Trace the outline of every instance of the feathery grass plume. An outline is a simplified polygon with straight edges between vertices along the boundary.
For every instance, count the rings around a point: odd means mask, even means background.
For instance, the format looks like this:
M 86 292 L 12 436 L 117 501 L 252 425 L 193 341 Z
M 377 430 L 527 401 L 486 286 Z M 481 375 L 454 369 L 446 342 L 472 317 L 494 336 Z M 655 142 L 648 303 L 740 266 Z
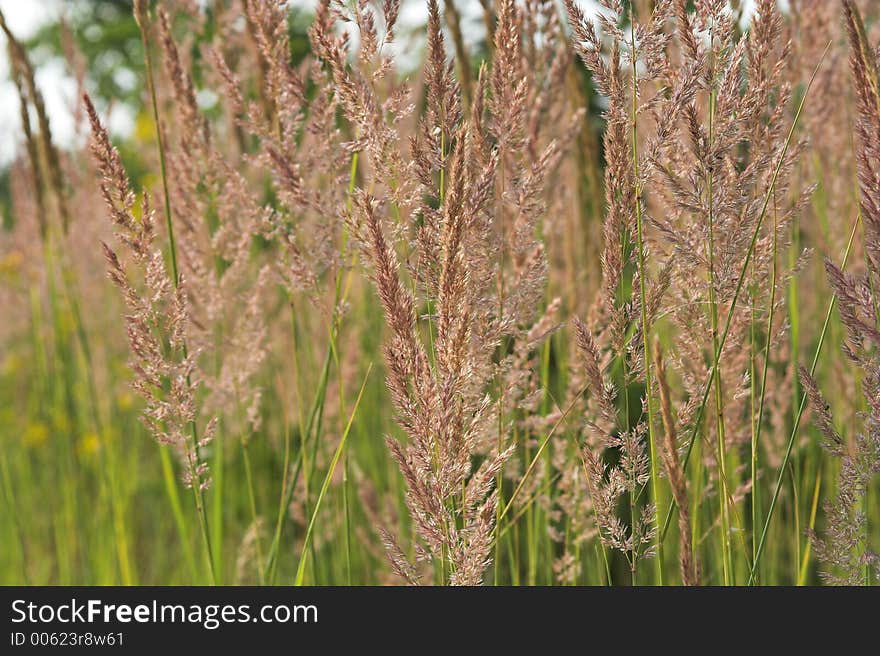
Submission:
M 449 561 L 449 582 L 472 585 L 479 582 L 488 563 L 496 501 L 495 493 L 490 493 L 492 481 L 510 451 L 491 454 L 475 472 L 471 472 L 471 458 L 475 454 L 482 421 L 489 410 L 488 399 L 479 395 L 479 381 L 472 380 L 474 340 L 479 338 L 471 309 L 476 302 L 469 294 L 467 262 L 463 249 L 467 229 L 465 203 L 471 192 L 465 173 L 467 135 L 461 131 L 456 139 L 450 176 L 451 182 L 443 207 L 442 259 L 437 296 L 437 324 L 434 346 L 435 366 L 431 362 L 415 331 L 416 318 L 412 293 L 402 283 L 396 254 L 385 238 L 373 199 L 364 194 L 357 195 L 358 220 L 352 226 L 373 266 L 376 284 L 392 334 L 386 348 L 389 386 L 399 414 L 398 420 L 411 439 L 406 447 L 389 438 L 389 446 L 402 471 L 408 486 L 407 502 L 421 536 L 435 560 Z
M 693 34 L 680 36 L 683 52 L 698 53 L 694 65 L 705 93 L 686 104 L 680 128 L 683 147 L 658 153 L 655 166 L 663 201 L 656 213 L 669 217 L 653 221 L 671 256 L 688 258 L 706 271 L 705 286 L 696 286 L 692 266 L 674 273 L 672 319 L 686 335 L 711 334 L 713 341 L 679 340 L 674 361 L 678 361 L 683 380 L 696 382 L 690 398 L 700 398 L 710 368 L 714 373 L 714 426 L 717 448 L 706 464 L 714 473 L 723 513 L 722 532 L 742 521 L 733 501 L 741 473 L 728 467 L 731 456 L 757 429 L 759 436 L 764 418 L 731 411 L 737 399 L 752 392 L 742 372 L 751 368 L 749 351 L 753 322 L 782 313 L 786 298 L 775 294 L 805 262 L 807 254 L 794 253 L 790 267 L 777 267 L 778 252 L 789 246 L 792 221 L 803 211 L 814 188 L 797 186 L 791 175 L 805 143 L 787 144 L 788 109 L 791 92 L 785 78 L 791 44 L 780 42 L 782 18 L 774 2 L 759 2 L 748 34 L 737 41 L 737 27 L 720 3 L 708 3 L 691 20 L 684 9 L 679 10 L 679 31 L 694 30 Z M 778 345 L 787 330 L 787 323 L 762 321 L 769 331 L 763 338 L 771 345 Z M 744 261 L 751 263 L 744 280 L 754 300 L 750 307 L 740 302 L 734 309 Z M 712 42 L 695 44 L 697 30 L 712 32 Z M 728 543 L 726 563 L 732 563 L 735 544 Z M 722 327 L 725 340 L 716 366 L 713 355 L 721 345 Z M 774 398 L 766 383 L 761 387 L 762 398 Z M 758 299 L 770 298 L 774 306 L 761 308 Z M 773 206 L 767 209 L 771 186 Z M 704 365 L 708 346 L 709 366 Z M 730 567 L 724 575 L 731 579 Z
M 197 457 L 194 428 L 198 420 L 198 378 L 193 376 L 196 370 L 196 352 L 183 357 L 182 350 L 189 327 L 189 315 L 185 284 L 182 278 L 176 287 L 169 276 L 160 250 L 155 247 L 154 214 L 145 193 L 139 219 L 134 214 L 135 197 L 120 157 L 100 119 L 90 98 L 86 95 L 84 99 L 92 131 L 92 152 L 101 177 L 100 188 L 120 243 L 124 246 L 140 278 L 134 283 L 114 250 L 102 241 L 109 279 L 120 289 L 129 311 L 125 318 L 132 356 L 130 365 L 135 376 L 133 387 L 147 403 L 142 416 L 145 424 L 158 442 L 175 446 L 182 454 L 185 467 L 184 481 L 188 485 L 204 491 L 210 484 L 207 463 Z M 217 420 L 210 419 L 197 442 L 203 448 L 212 441 Z
M 612 39 L 607 61 L 603 54 L 603 45 L 592 23 L 575 2 L 567 2 L 566 7 L 577 53 L 592 74 L 596 86 L 609 103 L 604 114 L 606 125 L 604 138 L 606 203 L 603 230 L 602 285 L 596 308 L 596 323 L 602 322 L 607 328 L 603 333 L 613 357 L 619 357 L 625 368 L 624 344 L 628 312 L 619 295 L 626 263 L 630 257 L 628 245 L 633 225 L 633 195 L 632 172 L 628 156 L 627 131 L 629 120 L 626 110 L 625 92 L 620 75 L 620 39 Z M 616 467 L 609 470 L 603 460 L 604 449 L 616 447 L 617 410 L 614 405 L 615 385 L 603 375 L 608 359 L 601 351 L 587 324 L 575 319 L 577 342 L 583 359 L 586 382 L 597 419 L 588 419 L 589 436 L 582 451 L 587 486 L 601 544 L 623 552 L 631 569 L 637 567 L 644 536 L 636 531 L 640 525 L 635 514 L 630 513 L 630 533 L 617 515 L 616 508 L 629 483 L 624 473 Z M 628 399 L 626 375 L 624 371 L 624 400 Z M 623 431 L 629 431 L 629 417 L 625 417 Z
M 167 81 L 169 96 L 181 111 L 181 120 L 164 127 L 158 102 L 154 109 L 161 149 L 160 160 L 167 210 L 173 206 L 177 211 L 166 219 L 174 237 L 172 244 L 172 269 L 187 279 L 191 329 L 183 353 L 190 349 L 202 355 L 200 381 L 207 391 L 202 411 L 224 418 L 224 433 L 239 436 L 248 475 L 248 490 L 252 523 L 258 518 L 247 447 L 249 438 L 259 428 L 262 391 L 255 381 L 266 356 L 267 331 L 264 313 L 264 297 L 271 278 L 272 266 L 251 256 L 251 248 L 267 214 L 251 192 L 242 173 L 230 166 L 199 107 L 194 80 L 200 73 L 183 55 L 193 48 L 178 46 L 173 33 L 174 22 L 164 7 L 157 8 L 157 28 L 166 78 L 154 75 L 147 59 L 151 97 L 158 98 Z M 214 570 L 222 568 L 223 480 L 224 442 L 218 442 L 212 454 L 218 474 L 213 506 L 215 553 Z M 138 19 L 145 48 L 150 49 L 150 19 L 146 7 L 140 7 Z M 201 29 L 198 12 L 186 16 L 181 11 L 176 15 L 185 19 L 195 35 Z
M 537 414 L 542 396 L 548 399 L 534 353 L 548 354 L 554 346 L 544 342 L 551 335 L 556 311 L 555 301 L 545 302 L 549 268 L 546 243 L 558 229 L 552 207 L 567 192 L 561 183 L 552 195 L 548 193 L 548 180 L 557 178 L 560 162 L 584 114 L 580 107 L 565 115 L 566 108 L 554 97 L 570 59 L 563 49 L 566 43 L 558 19 L 546 18 L 556 12 L 544 5 L 506 1 L 498 3 L 491 68 L 484 78 L 488 95 L 484 110 L 476 111 L 483 101 L 475 100 L 472 120 L 484 128 L 495 148 L 493 213 L 488 233 L 493 243 L 489 258 L 478 268 L 485 272 L 486 296 L 492 300 L 483 306 L 487 336 L 501 345 L 496 406 L 496 432 L 499 445 L 511 430 L 520 437 L 523 448 L 517 455 L 523 462 L 534 463 L 534 441 L 549 430 L 554 419 Z M 516 483 L 520 494 L 539 482 L 534 478 L 526 486 Z M 505 475 L 515 479 L 520 471 L 513 465 Z M 537 64 L 541 62 L 552 62 L 549 71 Z M 521 418 L 531 412 L 535 417 Z M 487 139 L 477 135 L 475 141 Z
M 604 115 L 606 127 L 603 139 L 605 158 L 605 216 L 603 226 L 601 263 L 602 271 L 602 291 L 599 297 L 597 310 L 613 328 L 610 340 L 618 353 L 623 349 L 623 335 L 627 321 L 626 312 L 621 306 L 618 293 L 626 262 L 629 258 L 628 239 L 632 232 L 632 198 L 633 194 L 632 173 L 629 161 L 627 142 L 627 118 L 625 94 L 620 75 L 620 40 L 612 39 L 607 60 L 603 55 L 603 45 L 593 26 L 576 3 L 568 2 L 566 7 L 574 35 L 576 52 L 590 71 L 598 90 L 609 101 Z
M 850 68 L 857 99 L 858 119 L 854 125 L 858 142 L 856 155 L 862 216 L 866 232 L 865 241 L 865 251 L 871 271 L 876 274 L 880 268 L 880 189 L 876 181 L 880 155 L 875 143 L 880 130 L 880 82 L 876 53 L 870 44 L 857 6 L 850 0 L 843 0 L 843 5 L 847 31 L 851 45 Z
M 752 245 L 750 237 L 763 214 L 770 183 L 780 198 L 788 197 L 790 175 L 803 143 L 787 149 L 785 113 L 791 93 L 782 79 L 790 46 L 779 43 L 781 17 L 773 2 L 760 2 L 748 35 L 738 40 L 735 21 L 723 1 L 706 1 L 693 8 L 683 1 L 668 4 L 669 13 L 655 9 L 651 23 L 634 26 L 634 37 L 618 28 L 621 4 L 607 1 L 597 20 L 610 41 L 608 58 L 604 57 L 605 45 L 592 24 L 573 2 L 566 5 L 574 31 L 575 47 L 607 101 L 605 145 L 606 167 L 606 215 L 602 294 L 593 318 L 596 325 L 609 327 L 606 339 L 624 366 L 624 387 L 646 375 L 644 350 L 651 343 L 641 331 L 659 316 L 668 316 L 686 338 L 675 341 L 670 355 L 689 394 L 678 412 L 680 423 L 687 427 L 698 407 L 710 369 L 705 363 L 707 350 L 714 375 L 716 452 L 706 463 L 714 475 L 722 515 L 722 540 L 727 541 L 725 563 L 731 563 L 728 527 L 737 514 L 733 502 L 739 472 L 726 470 L 727 455 L 751 433 L 747 416 L 729 411 L 743 388 L 742 371 L 749 368 L 744 345 L 750 334 L 751 316 L 747 308 L 729 309 L 738 293 L 740 272 L 747 257 L 752 263 L 747 280 L 752 290 L 766 290 L 787 280 L 794 272 L 783 269 L 772 282 L 767 279 L 778 248 L 785 247 L 791 219 L 807 204 L 812 188 L 791 190 L 791 200 L 774 210 L 774 222 Z M 644 294 L 630 305 L 620 296 L 628 262 L 638 254 L 632 287 L 648 283 Z M 717 366 L 711 363 L 721 343 L 723 309 L 727 308 L 731 320 Z M 766 339 L 778 343 L 787 326 L 775 323 Z M 638 56 L 639 66 L 627 74 L 622 62 Z M 663 264 L 651 275 L 647 254 Z M 694 273 L 695 264 L 706 272 L 703 283 Z M 674 32 L 667 29 L 669 14 L 676 16 Z M 639 216 L 644 220 L 644 240 L 640 234 Z M 627 133 L 634 122 L 637 127 L 631 139 Z M 647 389 L 648 410 L 654 384 Z M 646 321 L 633 321 L 641 311 Z
M 36 85 L 35 72 L 25 50 L 10 30 L 3 15 L 0 11 L 0 26 L 7 40 L 7 46 L 10 57 L 13 80 L 19 95 L 21 106 L 22 125 L 25 132 L 28 151 L 37 182 L 46 187 L 40 192 L 47 196 L 51 190 L 53 201 L 52 209 L 58 213 L 63 234 L 67 234 L 70 226 L 70 219 L 65 182 L 58 150 L 53 142 L 49 120 L 42 94 Z M 39 130 L 36 135 L 32 134 L 27 103 L 33 104 Z M 37 173 L 37 168 L 45 169 L 45 175 Z
M 640 560 L 654 556 L 653 546 L 656 535 L 653 512 L 648 505 L 637 508 L 634 501 L 643 490 L 650 478 L 648 454 L 644 443 L 646 427 L 642 421 L 632 428 L 617 429 L 621 422 L 618 411 L 614 406 L 614 384 L 606 377 L 605 370 L 616 355 L 610 352 L 603 353 L 586 324 L 575 317 L 574 322 L 578 344 L 586 373 L 586 385 L 591 397 L 586 423 L 587 433 L 581 453 L 586 482 L 601 544 L 620 551 L 625 557 L 634 577 Z M 629 526 L 618 517 L 617 508 L 627 496 L 630 500 Z M 619 463 L 609 466 L 604 459 L 605 451 L 619 451 Z
M 36 192 L 34 196 L 37 204 L 37 219 L 39 223 L 41 240 L 45 241 L 48 229 L 45 207 L 45 196 L 41 162 L 38 142 L 32 131 L 29 102 L 29 94 L 26 79 L 32 79 L 28 74 L 31 69 L 29 62 L 24 51 L 9 29 L 2 12 L 0 12 L 0 25 L 7 39 L 7 48 L 11 65 L 12 81 L 15 86 L 20 103 L 20 111 L 21 123 L 31 171 L 31 175 Z M 36 96 L 40 102 L 42 102 L 41 96 Z
M 264 316 L 264 295 L 272 276 L 272 266 L 253 257 L 251 252 L 254 239 L 265 232 L 265 223 L 272 212 L 262 208 L 241 172 L 230 166 L 212 135 L 208 122 L 199 109 L 192 75 L 183 61 L 172 33 L 172 20 L 164 8 L 158 8 L 159 33 L 166 74 L 176 106 L 182 108 L 182 119 L 176 126 L 177 141 L 166 143 L 171 192 L 178 216 L 180 264 L 187 278 L 193 328 L 189 341 L 197 350 L 214 353 L 212 366 L 203 372 L 203 383 L 210 393 L 206 401 L 206 410 L 226 416 L 228 429 L 237 431 L 245 438 L 256 426 L 261 393 L 254 381 L 265 358 L 267 329 Z M 250 427 L 240 426 L 242 413 L 251 416 Z
M 279 247 L 274 269 L 292 299 L 302 293 L 325 317 L 334 311 L 319 282 L 325 277 L 332 278 L 342 266 L 339 213 L 346 202 L 346 179 L 349 174 L 351 154 L 336 123 L 339 95 L 321 61 L 322 43 L 333 29 L 328 6 L 322 5 L 309 32 L 309 39 L 317 58 L 304 63 L 299 70 L 290 64 L 286 3 L 275 1 L 247 4 L 248 26 L 255 36 L 257 56 L 265 71 L 265 82 L 272 98 L 278 99 L 277 110 L 267 115 L 260 100 L 247 100 L 248 61 L 239 62 L 240 72 L 233 70 L 237 50 L 216 43 L 207 56 L 230 101 L 226 109 L 230 119 L 243 136 L 256 140 L 255 152 L 246 153 L 245 162 L 250 165 L 250 177 L 269 174 L 271 188 L 278 201 L 274 207 L 261 207 L 256 198 L 249 202 L 250 208 L 261 213 L 256 222 L 261 235 Z M 215 167 L 219 185 L 231 174 L 241 175 L 221 159 Z M 234 212 L 221 225 L 233 226 Z M 314 85 L 315 94 L 305 93 L 308 85 Z
M 833 425 L 828 405 L 822 396 L 815 381 L 803 367 L 800 371 L 801 380 L 813 408 L 814 419 L 824 438 L 823 445 L 829 454 L 840 459 L 840 467 L 834 496 L 823 503 L 826 525 L 822 533 L 810 529 L 808 533 L 817 558 L 824 568 L 820 573 L 823 580 L 835 585 L 868 585 L 880 575 L 880 557 L 868 544 L 868 518 L 863 507 L 867 491 L 880 470 L 880 426 L 876 404 L 869 401 L 869 411 L 864 415 L 862 429 L 849 444 L 843 442 Z M 866 398 L 870 399 L 880 392 L 877 375 L 868 372 L 863 382 L 863 388 Z M 860 367 L 868 366 L 876 370 L 878 366 L 876 355 L 864 356 L 864 349 L 856 357 Z M 852 327 L 847 326 L 851 336 L 863 334 L 855 332 Z
M 432 296 L 438 293 L 442 253 L 439 239 L 442 220 L 442 205 L 446 182 L 450 145 L 463 116 L 460 99 L 461 95 L 460 87 L 453 77 L 451 64 L 447 62 L 447 57 L 438 4 L 432 0 L 428 1 L 427 47 L 425 73 L 426 114 L 419 122 L 418 132 L 410 139 L 410 148 L 423 199 L 416 211 L 421 220 L 416 229 L 418 260 L 412 273 L 418 285 Z
M 547 341 L 554 331 L 560 309 L 556 300 L 545 301 L 549 273 L 548 250 L 545 245 L 559 229 L 555 202 L 567 196 L 565 186 L 559 182 L 550 195 L 549 180 L 557 180 L 560 163 L 583 117 L 582 107 L 569 108 L 561 103 L 557 93 L 570 58 L 565 51 L 567 43 L 553 7 L 531 3 L 498 2 L 493 54 L 488 74 L 480 77 L 488 95 L 485 105 L 478 90 L 471 110 L 474 138 L 481 161 L 491 161 L 494 192 L 491 214 L 481 230 L 489 241 L 489 247 L 467 249 L 475 254 L 472 270 L 484 286 L 481 323 L 487 344 L 499 344 L 495 410 L 496 448 L 501 449 L 511 431 L 522 447 L 515 457 L 528 465 L 521 475 L 515 460 L 503 475 L 516 483 L 514 497 L 504 508 L 526 501 L 527 496 L 516 497 L 539 483 L 538 470 L 545 471 L 536 462 L 547 442 L 537 440 L 552 430 L 553 416 L 541 416 L 550 397 L 538 362 L 555 348 Z M 502 551 L 501 540 L 496 538 L 496 559 Z M 548 71 L 538 62 L 552 62 Z M 540 499 L 546 507 L 547 494 Z M 499 565 L 494 580 L 499 581 Z
M 411 441 L 406 446 L 389 437 L 387 443 L 407 483 L 407 504 L 419 534 L 432 558 L 440 564 L 442 584 L 457 577 L 482 576 L 485 563 L 462 561 L 465 550 L 455 517 L 447 504 L 460 492 L 470 465 L 470 448 L 461 434 L 465 414 L 458 415 L 454 406 L 458 377 L 449 380 L 449 395 L 444 406 L 428 357 L 416 331 L 417 321 L 414 293 L 407 286 L 394 245 L 386 237 L 379 201 L 372 195 L 359 189 L 354 196 L 354 211 L 347 215 L 349 229 L 369 262 L 391 334 L 384 348 L 389 390 L 398 412 L 398 420 Z M 411 204 L 406 191 L 409 175 L 399 169 L 397 120 L 386 121 L 383 117 L 412 111 L 403 106 L 404 96 L 393 105 L 381 105 L 377 99 L 377 83 L 387 71 L 391 61 L 382 59 L 375 74 L 365 69 L 365 64 L 379 51 L 371 7 L 364 3 L 355 7 L 353 16 L 343 16 L 359 27 L 363 47 L 358 56 L 359 67 L 347 66 L 348 36 L 335 37 L 328 3 L 318 8 L 325 24 L 314 32 L 318 55 L 329 67 L 340 95 L 342 109 L 360 137 L 351 150 L 362 150 L 381 185 L 374 193 L 382 193 L 398 213 Z M 448 110 L 449 90 L 442 92 L 447 83 L 445 56 L 436 54 L 442 47 L 436 2 L 431 8 L 433 56 L 428 58 L 428 79 L 434 93 L 430 112 L 444 138 L 450 138 L 455 118 Z M 456 333 L 451 316 L 438 335 L 438 352 L 446 365 L 455 368 L 458 358 L 456 345 L 452 343 L 450 331 Z M 414 570 L 392 538 L 385 534 L 393 569 L 410 582 L 415 582 Z M 433 293 L 440 294 L 440 241 L 425 255 L 433 260 Z M 443 264 L 447 267 L 458 267 L 461 227 L 452 229 L 452 248 Z M 453 274 L 444 280 L 444 292 L 455 299 L 461 288 Z M 461 226 L 461 216 L 455 215 L 451 223 Z M 439 426 L 442 435 L 435 434 L 433 426 Z M 430 177 L 430 163 L 425 177 Z
M 376 104 L 375 80 L 343 65 L 344 44 L 322 40 L 321 55 L 330 65 L 348 117 L 357 127 L 370 168 L 370 192 L 358 190 L 349 224 L 371 268 L 390 332 L 385 348 L 389 388 L 408 444 L 388 440 L 408 487 L 407 502 L 420 537 L 439 570 L 439 581 L 471 585 L 481 581 L 495 537 L 497 496 L 492 486 L 513 449 L 508 434 L 514 408 L 489 396 L 497 388 L 516 402 L 530 396 L 528 354 L 551 332 L 552 322 L 535 316 L 545 289 L 546 269 L 543 249 L 537 238 L 543 207 L 544 179 L 559 161 L 559 142 L 528 148 L 526 101 L 531 81 L 524 69 L 518 27 L 522 17 L 511 1 L 501 5 L 491 74 L 481 73 L 475 89 L 470 122 L 464 120 L 459 89 L 446 55 L 437 2 L 428 1 L 427 107 L 416 137 L 411 140 L 412 173 L 401 168 L 400 139 L 394 128 L 398 120 L 376 120 L 386 112 L 413 111 L 400 102 Z M 406 249 L 409 266 L 400 267 L 398 249 Z M 432 311 L 422 319 L 416 312 L 424 302 Z M 502 342 L 501 364 L 492 362 Z M 424 326 L 429 348 L 422 341 Z
M 694 299 L 712 297 L 709 304 L 720 309 L 729 304 L 748 245 L 749 228 L 757 221 L 776 159 L 783 145 L 784 110 L 790 93 L 780 78 L 788 47 L 783 45 L 781 53 L 772 52 L 779 33 L 780 16 L 771 3 L 761 3 L 749 36 L 735 43 L 735 28 L 729 16 L 715 4 L 714 13 L 678 19 L 683 53 L 696 53 L 697 59 L 686 62 L 711 97 L 711 115 L 703 117 L 692 87 L 687 97 L 676 99 L 684 104 L 678 114 L 682 121 L 669 125 L 687 147 L 657 150 L 653 162 L 663 200 L 655 212 L 669 218 L 651 220 L 659 234 L 659 246 L 672 256 L 685 257 L 710 272 L 703 289 L 695 288 L 692 266 L 674 269 L 671 289 L 674 300 L 673 320 L 689 334 L 711 334 L 711 317 L 699 316 L 700 304 Z M 744 309 L 737 314 L 721 357 L 724 395 L 735 393 L 743 367 L 735 361 L 726 367 L 727 358 L 742 352 L 741 344 L 749 328 Z M 769 286 L 766 275 L 772 255 L 772 233 L 766 231 L 757 242 L 748 283 L 762 290 Z M 688 378 L 700 382 L 708 372 L 701 352 L 707 344 L 683 339 L 680 347 L 688 350 L 684 361 L 703 370 L 692 370 Z M 774 225 L 780 244 L 787 244 L 784 229 L 808 197 L 809 188 L 783 209 Z M 786 181 L 799 149 L 795 147 L 786 159 L 776 183 L 776 196 L 785 197 Z M 711 28 L 716 36 L 709 47 L 697 43 L 696 33 Z M 706 252 L 710 239 L 707 215 L 712 217 L 713 254 Z M 661 103 L 657 113 L 668 115 L 674 108 Z M 752 144 L 747 154 L 741 153 L 741 144 Z
M 818 559 L 826 568 L 820 573 L 827 582 L 842 585 L 870 584 L 880 576 L 880 556 L 870 548 L 865 501 L 872 482 L 880 472 L 880 359 L 880 332 L 876 329 L 880 319 L 874 294 L 880 260 L 880 189 L 877 172 L 880 167 L 880 150 L 876 144 L 880 132 L 880 91 L 876 50 L 871 47 L 857 6 L 850 0 L 842 1 L 851 50 L 850 65 L 857 98 L 858 119 L 856 123 L 858 180 L 865 237 L 866 272 L 857 277 L 848 275 L 830 261 L 826 260 L 827 275 L 838 300 L 841 319 L 848 333 L 843 351 L 861 372 L 861 385 L 867 407 L 861 418 L 861 428 L 854 438 L 846 445 L 834 428 L 828 407 L 811 376 L 805 370 L 800 371 L 802 382 L 813 405 L 817 424 L 825 439 L 825 449 L 840 460 L 835 497 L 825 502 L 826 526 L 822 534 L 810 530 L 812 545 Z
M 322 2 L 307 35 L 314 56 L 295 66 L 290 59 L 289 10 L 286 2 L 275 1 L 246 4 L 248 32 L 253 36 L 262 77 L 259 100 L 248 100 L 249 62 L 236 62 L 236 48 L 215 42 L 207 58 L 231 100 L 227 108 L 228 117 L 250 144 L 243 158 L 244 175 L 220 157 L 213 158 L 215 184 L 220 187 L 210 208 L 222 221 L 210 240 L 215 251 L 225 243 L 241 247 L 220 256 L 241 266 L 233 277 L 233 266 L 223 272 L 218 283 L 231 318 L 239 322 L 243 357 L 255 343 L 246 336 L 259 331 L 268 336 L 265 313 L 249 301 L 251 284 L 258 293 L 277 280 L 286 293 L 294 333 L 294 367 L 298 426 L 303 444 L 311 441 L 306 452 L 301 447 L 292 480 L 286 480 L 270 557 L 269 580 L 275 575 L 281 530 L 289 507 L 294 518 L 310 517 L 311 480 L 323 463 L 322 456 L 331 442 L 322 435 L 331 421 L 344 421 L 346 412 L 329 413 L 324 399 L 334 390 L 343 411 L 346 401 L 343 380 L 331 380 L 331 364 L 345 354 L 339 342 L 353 276 L 344 277 L 349 266 L 348 241 L 341 218 L 351 203 L 351 192 L 363 165 L 357 143 L 350 141 L 351 131 L 361 132 L 343 110 L 342 99 L 355 100 L 334 85 L 334 72 L 347 75 L 348 36 L 334 34 L 338 6 Z M 399 5 L 393 1 L 384 3 L 384 32 L 380 44 L 372 17 L 353 20 L 371 35 L 361 40 L 359 71 L 368 79 L 379 81 L 389 68 L 382 58 L 382 48 L 391 42 Z M 305 358 L 309 358 L 313 336 L 326 340 L 324 366 L 319 369 L 311 408 L 303 397 L 311 378 L 300 362 L 300 341 L 305 337 Z M 268 257 L 258 271 L 254 265 L 254 241 L 265 244 Z M 228 371 L 235 381 L 242 370 L 233 356 L 217 380 L 222 384 Z M 313 313 L 297 312 L 301 296 L 317 310 Z M 236 306 L 245 304 L 254 311 L 237 319 Z M 312 537 L 315 550 L 327 536 Z M 244 235 L 257 233 L 262 240 L 247 239 Z M 272 202 L 257 200 L 268 191 Z M 252 180 L 259 180 L 261 188 L 254 188 Z
M 611 434 L 597 434 L 599 452 L 586 454 L 587 475 L 592 477 L 591 492 L 611 497 L 629 494 L 631 540 L 614 540 L 610 545 L 626 552 L 634 580 L 640 558 L 654 555 L 662 546 L 659 540 L 652 548 L 646 538 L 656 539 L 656 504 L 659 494 L 654 436 L 653 391 L 649 345 L 651 327 L 667 284 L 668 270 L 653 280 L 647 269 L 648 253 L 644 232 L 646 209 L 641 201 L 654 151 L 664 146 L 671 132 L 661 121 L 646 153 L 638 151 L 639 119 L 651 103 L 642 102 L 640 89 L 660 79 L 665 47 L 670 38 L 664 28 L 669 2 L 656 3 L 646 23 L 632 23 L 629 36 L 619 27 L 625 18 L 623 3 L 608 0 L 596 19 L 611 42 L 608 60 L 603 55 L 603 43 L 591 22 L 574 2 L 565 3 L 574 34 L 574 48 L 591 73 L 601 93 L 607 97 L 605 146 L 606 166 L 606 211 L 603 258 L 603 285 L 595 322 L 622 368 L 624 408 L 623 417 L 610 426 Z M 628 387 L 639 380 L 645 380 L 644 416 L 630 412 Z M 605 486 L 601 450 L 605 448 L 620 449 L 620 464 L 612 468 Z M 624 274 L 630 261 L 635 265 L 632 299 L 624 299 Z M 636 500 L 650 479 L 653 499 L 639 510 Z M 607 535 L 619 530 L 605 517 Z M 655 568 L 662 583 L 662 552 Z M 593 382 L 593 395 L 601 394 Z M 686 93 L 688 76 L 682 86 Z M 645 440 L 651 455 L 646 455 Z M 675 121 L 675 113 L 666 120 Z
M 469 317 L 464 257 L 461 248 L 464 217 L 460 209 L 445 210 L 444 259 L 439 297 L 436 345 L 436 370 L 432 366 L 415 330 L 416 319 L 412 294 L 401 281 L 397 256 L 384 235 L 374 199 L 362 193 L 357 196 L 358 223 L 351 225 L 372 264 L 376 284 L 392 334 L 385 348 L 390 390 L 398 412 L 398 420 L 410 439 L 408 446 L 389 438 L 388 444 L 408 486 L 407 503 L 420 535 L 434 559 L 449 564 L 449 583 L 472 585 L 478 583 L 488 562 L 496 500 L 495 493 L 490 493 L 492 479 L 510 452 L 498 453 L 486 460 L 475 473 L 470 470 L 481 418 L 488 410 L 488 403 L 468 393 L 467 347 L 475 329 Z M 393 562 L 399 561 L 401 552 L 394 550 Z M 455 161 L 462 167 L 460 150 Z

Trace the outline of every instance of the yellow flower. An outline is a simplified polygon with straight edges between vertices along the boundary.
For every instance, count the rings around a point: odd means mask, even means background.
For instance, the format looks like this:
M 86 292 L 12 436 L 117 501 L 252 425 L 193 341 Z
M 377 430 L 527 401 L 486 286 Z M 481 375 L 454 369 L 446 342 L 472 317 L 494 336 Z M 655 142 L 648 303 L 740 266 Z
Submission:
M 49 434 L 48 426 L 40 421 L 36 423 L 29 423 L 25 429 L 22 436 L 22 440 L 25 446 L 32 448 L 38 448 L 47 442 Z
M 82 436 L 78 441 L 76 447 L 77 453 L 80 457 L 93 455 L 101 448 L 101 438 L 95 433 L 91 432 Z

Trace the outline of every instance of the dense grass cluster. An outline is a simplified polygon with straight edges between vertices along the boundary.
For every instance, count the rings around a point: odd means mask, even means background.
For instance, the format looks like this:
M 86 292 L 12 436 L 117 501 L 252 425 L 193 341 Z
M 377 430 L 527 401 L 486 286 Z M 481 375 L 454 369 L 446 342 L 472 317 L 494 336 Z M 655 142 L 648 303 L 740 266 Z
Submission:
M 22 111 L 21 154 L 9 171 L 11 203 L 0 234 L 0 583 L 191 584 L 683 585 L 874 584 L 880 572 L 880 242 L 880 77 L 872 3 L 756 0 L 749 18 L 731 0 L 601 0 L 595 13 L 573 0 L 479 0 L 480 25 L 465 24 L 461 0 L 426 0 L 426 26 L 417 34 L 396 34 L 401 0 L 321 0 L 307 29 L 308 52 L 292 47 L 293 24 L 286 0 L 134 1 L 144 61 L 142 130 L 122 145 L 105 128 L 113 98 L 92 98 L 88 70 L 72 42 L 64 49 L 82 98 L 73 109 L 86 146 L 57 149 L 29 54 L 0 17 Z M 414 71 L 394 59 L 414 47 L 425 53 Z

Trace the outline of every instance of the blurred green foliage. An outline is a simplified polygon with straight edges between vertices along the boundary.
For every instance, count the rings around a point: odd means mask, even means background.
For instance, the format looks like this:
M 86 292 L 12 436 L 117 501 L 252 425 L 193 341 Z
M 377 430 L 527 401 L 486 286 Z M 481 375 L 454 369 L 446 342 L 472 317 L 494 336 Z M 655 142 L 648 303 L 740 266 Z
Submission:
M 63 4 L 63 21 L 48 23 L 26 42 L 31 58 L 37 67 L 51 59 L 64 56 L 64 28 L 68 28 L 73 37 L 76 47 L 85 59 L 92 91 L 99 97 L 134 104 L 139 102 L 142 88 L 143 70 L 143 55 L 138 28 L 133 17 L 131 0 L 69 0 Z

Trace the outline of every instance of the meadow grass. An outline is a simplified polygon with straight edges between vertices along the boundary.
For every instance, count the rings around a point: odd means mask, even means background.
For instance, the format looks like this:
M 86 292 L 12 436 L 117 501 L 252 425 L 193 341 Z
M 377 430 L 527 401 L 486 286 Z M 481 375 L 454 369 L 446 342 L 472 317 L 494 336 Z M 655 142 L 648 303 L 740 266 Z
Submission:
M 748 22 L 724 0 L 603 1 L 596 17 L 569 0 L 503 0 L 481 3 L 480 44 L 473 46 L 460 2 L 428 0 L 425 28 L 399 35 L 400 2 L 319 2 L 308 31 L 298 35 L 286 2 L 219 2 L 209 12 L 184 2 L 133 3 L 144 61 L 142 132 L 121 145 L 105 128 L 112 98 L 93 97 L 85 77 L 77 109 L 91 134 L 84 149 L 57 149 L 29 54 L 0 17 L 22 114 L 21 155 L 10 167 L 10 210 L 0 230 L 0 545 L 0 584 L 80 584 L 791 585 L 876 583 L 880 534 L 880 331 L 875 291 L 880 263 L 880 86 L 870 3 L 758 3 Z M 394 60 L 409 38 L 425 50 L 412 71 Z

